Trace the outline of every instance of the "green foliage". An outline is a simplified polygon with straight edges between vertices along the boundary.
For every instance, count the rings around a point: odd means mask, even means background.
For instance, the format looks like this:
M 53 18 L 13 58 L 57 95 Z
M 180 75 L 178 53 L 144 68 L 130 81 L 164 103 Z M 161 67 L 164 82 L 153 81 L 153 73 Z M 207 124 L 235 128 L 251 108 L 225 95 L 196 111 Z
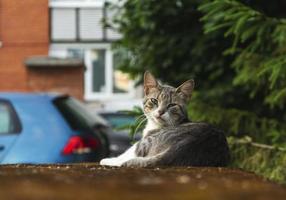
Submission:
M 230 167 L 240 168 L 245 170 L 254 172 L 270 180 L 278 182 L 282 184 L 286 184 L 286 148 L 275 146 L 266 145 L 253 142 L 251 138 L 247 136 L 240 138 L 230 136 L 227 138 L 230 149 L 232 160 L 230 164 Z M 133 139 L 135 134 L 138 134 L 138 130 L 145 126 L 139 123 L 143 120 L 139 118 L 143 116 L 143 110 L 139 107 L 134 107 L 134 109 L 130 111 L 123 111 L 130 115 L 136 117 L 140 120 L 136 122 L 130 127 L 125 127 L 130 129 L 130 135 Z M 228 113 L 224 113 L 219 120 L 217 119 L 215 114 L 210 118 L 212 123 L 218 123 L 228 117 Z M 204 114 L 201 114 L 198 118 L 202 119 L 202 122 L 206 118 Z M 234 123 L 239 127 L 240 120 Z M 259 123 L 268 123 L 268 120 L 263 121 Z M 234 112 L 241 113 L 238 111 L 232 111 Z M 198 109 L 198 107 L 194 107 L 194 109 Z M 245 113 L 246 116 L 250 113 Z
M 132 139 L 134 139 L 135 135 L 138 134 L 142 133 L 142 131 L 146 124 L 147 120 L 145 116 L 141 107 L 135 106 L 134 106 L 132 110 L 126 110 L 120 111 L 136 118 L 135 123 L 127 126 L 122 126 L 118 128 L 123 129 L 129 129 L 129 134 Z
M 254 141 L 268 144 L 274 147 L 286 147 L 286 59 L 284 55 L 286 51 L 286 1 L 276 0 L 271 1 L 265 0 L 168 0 L 156 1 L 152 0 L 124 0 L 119 14 L 113 22 L 124 37 L 115 45 L 115 49 L 127 52 L 119 68 L 142 81 L 143 73 L 147 69 L 160 79 L 173 86 L 177 86 L 189 78 L 194 78 L 196 83 L 195 91 L 189 107 L 189 114 L 193 121 L 205 121 L 217 125 L 226 131 L 229 136 L 242 137 L 249 134 Z M 285 157 L 280 153 L 273 153 L 274 150 L 256 150 L 246 145 L 234 144 L 234 153 L 237 158 L 236 165 L 247 169 L 256 171 L 276 180 L 285 180 L 285 173 L 281 171 L 285 164 Z M 277 155 L 276 166 L 267 165 L 266 158 Z M 258 165 L 262 159 L 264 164 L 259 169 Z M 257 159 L 250 160 L 252 155 Z M 279 179 L 277 174 L 283 174 Z
M 227 0 L 177 0 L 173 1 L 163 0 L 159 2 L 151 0 L 127 0 L 122 2 L 122 7 L 113 23 L 124 36 L 115 46 L 116 50 L 128 52 L 121 63 L 120 68 L 132 76 L 141 78 L 146 69 L 150 70 L 156 77 L 172 85 L 177 86 L 189 78 L 194 78 L 196 83 L 196 98 L 193 98 L 190 108 L 191 117 L 195 120 L 202 120 L 214 123 L 233 135 L 239 135 L 248 134 L 258 141 L 278 145 L 284 145 L 286 140 L 286 129 L 285 125 L 286 117 L 284 110 L 286 94 L 286 68 L 284 55 L 285 51 L 286 31 L 284 15 L 285 5 L 281 0 L 269 5 L 269 1 Z
M 143 72 L 148 69 L 157 77 L 164 81 L 174 85 L 178 85 L 183 81 L 193 77 L 203 86 L 208 87 L 217 82 L 219 78 L 223 76 L 226 78 L 228 76 L 228 60 L 221 57 L 221 53 L 225 46 L 223 36 L 219 34 L 215 34 L 208 37 L 201 37 L 203 34 L 203 28 L 199 20 L 202 15 L 197 10 L 200 0 L 191 0 L 173 1 L 163 0 L 159 2 L 151 0 L 128 0 L 123 2 L 123 9 L 120 11 L 121 15 L 117 16 L 114 22 L 115 26 L 119 26 L 119 30 L 123 35 L 122 40 L 115 44 L 116 49 L 125 49 L 130 55 L 124 59 L 121 65 L 122 70 L 129 73 L 133 77 L 139 76 L 142 79 Z M 208 82 L 202 81 L 206 78 L 210 79 Z M 217 68 L 225 68 L 218 71 Z
M 245 135 L 252 135 L 253 139 L 258 142 L 271 144 L 277 146 L 286 146 L 286 144 L 279 141 L 283 141 L 286 136 L 286 124 L 280 123 L 274 118 L 258 117 L 254 112 L 240 110 L 236 108 L 226 109 L 222 107 L 218 106 L 208 105 L 199 101 L 197 95 L 195 94 L 192 101 L 189 105 L 188 111 L 189 115 L 193 121 L 206 121 L 212 124 L 215 124 L 225 130 L 227 135 L 232 135 L 238 137 Z M 206 114 L 206 110 L 208 111 Z
M 224 36 L 228 37 L 232 36 L 233 40 L 232 45 L 225 52 L 225 54 L 232 54 L 236 55 L 232 65 L 237 70 L 237 75 L 234 80 L 234 84 L 241 85 L 247 85 L 253 89 L 251 95 L 255 95 L 259 92 L 263 92 L 263 99 L 266 104 L 270 104 L 272 106 L 277 106 L 284 108 L 286 100 L 286 59 L 285 55 L 286 51 L 286 19 L 280 19 L 266 16 L 266 15 L 247 6 L 235 0 L 217 0 L 208 2 L 199 7 L 199 10 L 206 14 L 200 19 L 205 22 L 204 27 L 205 33 L 210 33 L 224 29 Z
M 251 138 L 247 137 L 239 139 L 233 137 L 229 137 L 228 140 L 233 160 L 232 161 L 231 166 L 254 172 L 267 178 L 271 180 L 276 181 L 283 184 L 286 184 L 286 149 L 276 148 L 269 146 L 261 144 L 253 143 Z

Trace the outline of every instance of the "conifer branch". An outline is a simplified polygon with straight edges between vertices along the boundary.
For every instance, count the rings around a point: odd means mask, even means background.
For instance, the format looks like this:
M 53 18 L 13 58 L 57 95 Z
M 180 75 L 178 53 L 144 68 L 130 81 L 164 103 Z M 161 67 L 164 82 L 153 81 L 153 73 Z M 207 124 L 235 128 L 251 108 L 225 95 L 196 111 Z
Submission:
M 285 56 L 286 50 L 286 19 L 281 19 L 267 16 L 263 13 L 253 9 L 236 0 L 216 0 L 212 1 L 208 1 L 200 6 L 199 10 L 205 14 L 201 19 L 204 23 L 204 33 L 209 34 L 218 31 L 223 31 L 225 37 L 231 37 L 233 42 L 231 46 L 225 51 L 225 55 L 236 55 L 235 59 L 232 65 L 238 73 L 234 80 L 234 84 L 239 85 L 249 84 L 253 88 L 252 98 L 263 89 L 265 94 L 264 102 L 272 107 L 286 107 L 286 94 L 285 90 L 286 82 L 286 60 Z

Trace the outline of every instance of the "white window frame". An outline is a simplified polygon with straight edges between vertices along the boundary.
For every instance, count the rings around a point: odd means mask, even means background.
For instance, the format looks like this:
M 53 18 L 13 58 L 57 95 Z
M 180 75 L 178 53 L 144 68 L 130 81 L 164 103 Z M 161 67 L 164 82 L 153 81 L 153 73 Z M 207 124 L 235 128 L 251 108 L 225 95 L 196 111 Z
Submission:
M 121 38 L 121 34 L 114 30 L 100 25 L 99 29 L 100 28 L 102 32 L 101 37 L 97 38 L 98 37 L 92 38 L 87 38 L 81 37 L 81 33 L 82 28 L 80 25 L 80 19 L 81 15 L 80 10 L 83 9 L 99 9 L 102 13 L 102 17 L 106 17 L 109 18 L 110 16 L 109 17 L 110 12 L 105 8 L 105 4 L 106 0 L 49 0 L 49 4 L 51 19 L 53 15 L 52 10 L 57 9 L 75 9 L 76 13 L 75 15 L 76 19 L 75 23 L 76 29 L 75 31 L 76 37 L 75 39 L 54 39 L 52 33 L 53 24 L 52 19 L 50 22 L 51 29 L 50 32 L 50 40 L 53 42 L 87 42 L 85 41 L 94 42 L 105 42 L 107 41 L 112 42 L 117 40 Z M 108 2 L 111 2 L 119 6 L 124 2 L 117 0 L 108 0 Z
M 130 82 L 128 93 L 114 93 L 113 90 L 113 52 L 111 47 L 111 43 L 96 43 L 92 44 L 78 43 L 68 43 L 62 44 L 51 44 L 50 49 L 61 49 L 65 50 L 70 49 L 81 49 L 85 51 L 84 56 L 84 61 L 86 69 L 84 75 L 84 99 L 88 101 L 93 101 L 97 100 L 101 101 L 108 100 L 127 100 L 131 98 L 135 98 L 136 94 L 136 90 L 134 81 Z M 106 71 L 105 69 L 106 91 L 104 92 L 93 92 L 92 87 L 92 69 L 93 67 L 91 61 L 91 50 L 106 50 L 105 59 L 105 63 Z
M 95 48 L 88 50 L 85 54 L 85 62 L 86 68 L 84 82 L 85 82 L 84 95 L 85 100 L 103 100 L 116 99 L 121 100 L 119 99 L 124 99 L 135 98 L 135 93 L 134 84 L 131 80 L 131 84 L 129 86 L 129 92 L 127 93 L 114 93 L 113 90 L 113 83 L 114 85 L 113 78 L 114 73 L 113 66 L 113 52 L 109 43 L 108 45 L 104 45 L 99 48 Z M 106 91 L 104 92 L 93 92 L 92 89 L 92 74 L 93 67 L 91 62 L 91 50 L 101 49 L 106 51 L 105 58 L 105 63 L 106 71 L 105 69 Z

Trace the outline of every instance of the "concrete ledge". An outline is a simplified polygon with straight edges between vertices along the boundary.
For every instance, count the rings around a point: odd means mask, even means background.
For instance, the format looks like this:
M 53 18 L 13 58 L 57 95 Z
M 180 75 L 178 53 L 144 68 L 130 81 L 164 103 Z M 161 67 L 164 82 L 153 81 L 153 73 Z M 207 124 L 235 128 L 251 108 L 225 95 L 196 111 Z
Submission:
M 44 199 L 63 200 L 68 199 L 72 200 L 85 199 L 106 199 L 110 200 L 125 199 L 123 200 L 169 199 L 178 200 L 176 199 L 215 200 L 273 200 L 284 200 L 286 196 L 286 187 L 267 181 L 256 175 L 239 170 L 224 168 L 197 168 L 193 167 L 171 168 L 154 168 L 146 169 L 101 167 L 95 163 L 88 164 L 84 162 L 80 164 L 62 165 L 4 165 L 0 166 L 0 176 L 1 188 L 0 193 L 1 199 L 8 199 L 19 200 L 23 199 L 35 200 Z
M 64 67 L 70 68 L 69 67 L 73 68 L 76 67 L 80 67 L 84 66 L 84 62 L 82 59 L 74 58 L 60 58 L 44 56 L 34 56 L 26 59 L 25 62 L 24 62 L 27 67 L 36 68 L 42 68 L 51 67 L 55 68 Z

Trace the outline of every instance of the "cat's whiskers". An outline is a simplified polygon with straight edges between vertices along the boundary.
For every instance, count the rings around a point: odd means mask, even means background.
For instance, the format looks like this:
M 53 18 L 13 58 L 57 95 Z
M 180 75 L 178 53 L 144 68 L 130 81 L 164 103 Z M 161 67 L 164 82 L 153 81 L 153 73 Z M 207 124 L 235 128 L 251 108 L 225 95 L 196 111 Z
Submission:
M 144 118 L 137 126 L 134 132 L 133 139 L 136 135 L 138 130 L 145 121 L 147 121 L 147 118 Z
M 146 114 L 142 114 L 136 117 L 136 121 L 141 118 L 146 116 L 144 115 Z
M 129 130 L 131 130 L 133 125 L 135 124 L 142 119 L 144 119 L 145 116 L 146 118 L 145 114 L 141 114 L 143 115 L 140 115 L 137 117 L 136 118 L 134 122 L 135 123 L 130 124 L 129 126 Z M 133 139 L 136 134 L 136 132 L 134 132 L 133 137 Z M 139 124 L 140 124 L 140 123 L 139 122 Z
M 138 118 L 137 116 L 135 122 L 133 123 L 136 123 L 141 120 L 141 119 L 146 118 L 145 114 L 141 114 L 143 115 L 139 115 Z
M 141 114 L 143 115 L 139 115 L 138 118 L 137 116 L 133 124 L 135 124 L 145 118 L 146 118 L 145 114 Z M 132 124 L 128 127 L 131 129 Z

